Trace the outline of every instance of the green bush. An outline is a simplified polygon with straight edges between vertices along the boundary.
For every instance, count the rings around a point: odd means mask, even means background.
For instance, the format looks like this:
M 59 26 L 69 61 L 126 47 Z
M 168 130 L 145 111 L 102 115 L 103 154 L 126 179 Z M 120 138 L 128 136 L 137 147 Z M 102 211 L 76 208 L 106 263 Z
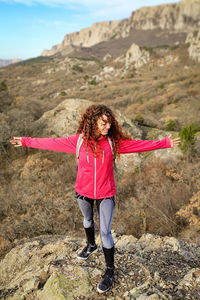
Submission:
M 1 82 L 0 86 L 0 90 L 7 90 L 8 88 L 6 83 L 5 80 Z
M 88 84 L 93 85 L 97 85 L 96 78 L 94 78 L 90 81 L 88 81 Z
M 144 120 L 143 116 L 142 116 L 138 114 L 138 115 L 135 116 L 135 121 L 137 121 L 139 125 L 143 125 L 144 124 Z
M 165 130 L 168 131 L 174 131 L 175 129 L 176 124 L 174 120 L 169 120 L 165 126 Z
M 78 65 L 75 65 L 71 68 L 75 71 L 77 71 L 82 73 L 83 72 L 83 68 Z
M 132 72 L 129 76 L 129 78 L 134 78 L 135 74 L 133 73 Z
M 160 89 L 163 89 L 164 87 L 164 83 L 161 83 L 159 86 Z
M 179 101 L 178 100 L 177 98 L 173 98 L 171 101 L 172 104 L 175 104 Z
M 90 76 L 86 75 L 82 78 L 86 81 L 90 78 L 88 77 Z
M 200 132 L 200 127 L 193 123 L 181 129 L 181 131 L 179 133 L 180 139 L 181 137 L 181 143 L 180 147 L 184 152 L 191 151 L 193 150 L 193 146 L 195 142 L 195 135 L 199 130 Z
M 60 94 L 60 96 L 66 96 L 67 95 L 65 91 L 62 91 Z

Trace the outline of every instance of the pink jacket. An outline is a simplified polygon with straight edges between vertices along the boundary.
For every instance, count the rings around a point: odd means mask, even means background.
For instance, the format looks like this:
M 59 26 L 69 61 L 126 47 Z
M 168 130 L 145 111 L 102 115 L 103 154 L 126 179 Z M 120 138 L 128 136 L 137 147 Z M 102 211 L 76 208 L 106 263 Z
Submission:
M 76 192 L 89 198 L 98 199 L 114 196 L 116 191 L 113 170 L 113 161 L 111 148 L 108 140 L 106 136 L 102 136 L 98 141 L 103 151 L 103 154 L 101 158 L 95 158 L 90 148 L 88 146 L 88 154 L 86 151 L 83 143 L 80 149 L 79 156 L 79 161 L 75 186 Z M 40 138 L 22 137 L 22 145 L 25 147 L 29 147 L 63 152 L 76 154 L 76 147 L 79 134 L 78 134 L 63 138 Z M 119 143 L 119 149 L 121 154 L 130 153 L 149 151 L 158 149 L 171 148 L 170 139 L 167 137 L 160 141 L 146 140 L 121 140 Z

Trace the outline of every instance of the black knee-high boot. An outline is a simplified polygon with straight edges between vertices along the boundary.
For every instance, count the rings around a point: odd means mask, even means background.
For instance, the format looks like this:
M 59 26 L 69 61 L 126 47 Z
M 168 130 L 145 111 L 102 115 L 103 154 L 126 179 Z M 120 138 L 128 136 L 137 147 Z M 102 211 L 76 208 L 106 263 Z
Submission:
M 87 244 L 79 254 L 78 252 L 77 258 L 80 259 L 84 260 L 88 259 L 89 256 L 94 253 L 98 251 L 97 246 L 95 242 L 95 230 L 94 226 L 89 228 L 84 228 L 85 230 L 87 240 Z
M 87 243 L 91 245 L 95 245 L 95 230 L 94 225 L 93 227 L 85 228 L 84 227 L 87 239 Z
M 109 268 L 114 268 L 114 245 L 113 247 L 109 249 L 102 247 L 103 249 L 103 251 L 105 259 L 106 265 Z
M 97 287 L 98 292 L 102 293 L 108 291 L 112 285 L 113 278 L 114 274 L 114 246 L 110 249 L 108 249 L 103 247 L 104 256 L 105 256 L 106 265 L 106 269 L 104 274 L 100 282 Z

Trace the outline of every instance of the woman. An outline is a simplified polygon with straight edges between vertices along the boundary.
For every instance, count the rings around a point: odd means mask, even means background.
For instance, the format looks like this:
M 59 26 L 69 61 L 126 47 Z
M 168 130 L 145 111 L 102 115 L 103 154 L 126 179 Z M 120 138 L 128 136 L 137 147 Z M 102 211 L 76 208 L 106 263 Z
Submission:
M 139 152 L 173 147 L 181 143 L 179 138 L 173 139 L 167 137 L 160 141 L 133 140 L 123 132 L 116 119 L 112 111 L 106 105 L 92 105 L 88 107 L 79 122 L 79 127 L 76 134 L 65 138 L 41 138 L 19 137 L 13 137 L 11 143 L 16 147 L 22 146 L 77 154 L 78 158 L 78 165 L 76 182 L 75 187 L 78 203 L 84 219 L 83 223 L 87 239 L 87 243 L 83 250 L 77 256 L 78 259 L 86 260 L 92 254 L 98 250 L 95 241 L 95 230 L 93 216 L 93 211 L 94 199 L 96 202 L 99 217 L 100 233 L 102 242 L 102 246 L 106 264 L 106 271 L 96 289 L 100 292 L 105 292 L 111 287 L 114 273 L 114 244 L 111 232 L 111 224 L 113 216 L 114 205 L 115 185 L 113 172 L 113 168 L 115 157 L 119 158 L 120 154 Z M 78 143 L 80 148 L 76 148 Z

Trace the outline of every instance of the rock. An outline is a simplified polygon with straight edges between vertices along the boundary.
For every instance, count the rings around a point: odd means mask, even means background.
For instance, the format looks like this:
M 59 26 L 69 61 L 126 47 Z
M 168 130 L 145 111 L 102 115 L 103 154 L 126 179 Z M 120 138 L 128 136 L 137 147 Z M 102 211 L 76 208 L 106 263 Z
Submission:
M 156 158 L 158 158 L 164 162 L 174 161 L 175 162 L 179 161 L 183 156 L 183 153 L 179 147 L 177 147 L 173 148 L 161 149 L 153 151 L 152 155 Z M 167 136 L 165 135 L 169 135 L 170 134 L 166 132 L 164 133 L 165 132 L 158 134 L 158 139 L 161 140 Z
M 82 241 L 80 238 L 67 236 L 42 236 L 29 239 L 15 241 L 16 246 L 0 261 L 1 276 L 0 279 L 0 297 L 11 300 L 24 299 L 49 300 L 72 299 L 103 299 L 96 293 L 96 287 L 104 271 L 105 265 L 102 251 L 100 250 L 87 261 L 80 261 L 76 259 L 77 248 L 81 247 Z M 187 299 L 191 300 L 198 299 L 199 280 L 200 276 L 198 246 L 180 242 L 175 239 L 169 241 L 168 237 L 163 238 L 156 236 L 147 234 L 138 240 L 131 236 L 113 237 L 116 242 L 115 261 L 115 279 L 108 298 L 115 300 L 118 299 L 135 299 L 154 300 L 161 299 L 165 300 L 180 299 L 184 299 L 183 295 L 187 294 Z M 176 253 L 172 252 L 171 244 L 179 244 Z M 193 259 L 186 262 L 185 258 L 189 253 L 193 253 Z M 170 247 L 166 247 L 167 241 Z M 152 246 L 156 243 L 156 247 Z
M 51 300 L 74 299 L 79 296 L 84 297 L 91 293 L 92 289 L 87 271 L 80 267 L 75 267 L 73 270 L 73 275 L 72 277 L 69 271 L 69 273 L 61 274 L 63 273 L 54 272 L 47 281 L 44 287 L 42 292 L 39 291 L 37 295 L 39 299 L 44 300 Z
M 51 136 L 62 137 L 75 134 L 78 124 L 78 119 L 80 118 L 80 114 L 90 105 L 94 103 L 91 102 L 86 100 L 78 99 L 67 99 L 61 103 L 55 108 L 52 110 L 45 112 L 41 118 L 37 121 L 34 124 L 34 131 L 39 131 L 40 128 L 43 128 L 43 134 L 47 136 Z
M 200 289 L 200 268 L 195 268 L 191 270 L 190 270 L 184 277 L 181 281 L 178 286 L 179 289 L 184 288 L 186 286 L 190 287 L 195 285 L 199 287 L 199 291 Z
M 190 57 L 195 60 L 199 62 L 200 62 L 200 29 L 199 31 L 195 31 L 191 32 L 187 35 L 186 42 L 190 44 L 189 49 L 188 47 L 189 57 Z
M 134 63 L 135 68 L 138 68 L 147 63 L 150 59 L 150 57 L 149 52 L 148 52 L 144 50 L 140 49 L 140 47 L 134 43 L 133 43 L 129 49 L 126 54 L 125 63 L 126 70 L 127 69 Z
M 111 73 L 115 72 L 115 69 L 112 67 L 110 67 L 106 66 L 106 68 L 105 66 L 103 70 L 104 72 L 105 73 Z
M 106 61 L 111 59 L 112 57 L 109 53 L 107 54 L 103 57 L 103 61 Z
M 181 208 L 176 214 L 180 217 L 186 220 L 187 223 L 188 221 L 189 226 L 195 226 L 197 229 L 200 228 L 200 220 L 199 216 L 200 212 L 200 191 L 194 193 L 192 197 L 190 198 L 189 202 L 186 206 Z
M 133 24 L 135 29 L 139 29 L 146 30 L 159 28 L 161 29 L 174 30 L 181 31 L 179 30 L 187 31 L 192 28 L 199 28 L 200 4 L 198 0 L 183 0 L 178 3 L 168 4 L 151 7 L 143 7 L 132 14 L 130 20 Z
M 115 243 L 117 244 L 115 244 L 118 249 L 123 249 L 129 251 L 134 249 L 135 247 L 135 243 L 137 240 L 136 238 L 131 235 L 127 236 L 128 235 L 124 235 Z
M 160 299 L 158 295 L 157 294 L 153 294 L 149 296 L 145 295 L 147 294 L 143 294 L 141 295 L 135 299 L 138 300 L 159 300 Z
M 181 31 L 185 32 L 200 28 L 199 15 L 200 17 L 200 4 L 198 0 L 184 0 L 177 3 L 161 5 L 150 7 L 143 7 L 133 12 L 130 18 L 124 19 L 117 21 L 106 21 L 93 24 L 91 27 L 82 29 L 78 32 L 74 32 L 65 36 L 63 42 L 57 45 L 53 46 L 51 50 L 44 50 L 42 53 L 43 56 L 49 56 L 59 52 L 67 55 L 78 47 L 90 47 L 104 41 L 120 38 L 124 38 L 129 36 L 133 29 L 138 30 L 145 30 L 160 29 L 180 32 Z
M 164 248 L 165 246 L 167 247 L 171 247 L 169 248 L 173 251 L 178 251 L 180 247 L 179 243 L 177 239 L 173 237 L 165 237 L 163 241 L 164 243 Z
M 47 81 L 45 79 L 39 80 L 40 79 L 37 80 L 32 82 L 32 85 L 37 86 L 38 85 L 45 84 Z
M 150 234 L 143 234 L 141 238 L 139 239 L 139 243 L 142 247 L 144 249 L 150 249 L 152 251 L 160 248 L 162 244 L 162 242 L 163 242 L 161 237 Z

